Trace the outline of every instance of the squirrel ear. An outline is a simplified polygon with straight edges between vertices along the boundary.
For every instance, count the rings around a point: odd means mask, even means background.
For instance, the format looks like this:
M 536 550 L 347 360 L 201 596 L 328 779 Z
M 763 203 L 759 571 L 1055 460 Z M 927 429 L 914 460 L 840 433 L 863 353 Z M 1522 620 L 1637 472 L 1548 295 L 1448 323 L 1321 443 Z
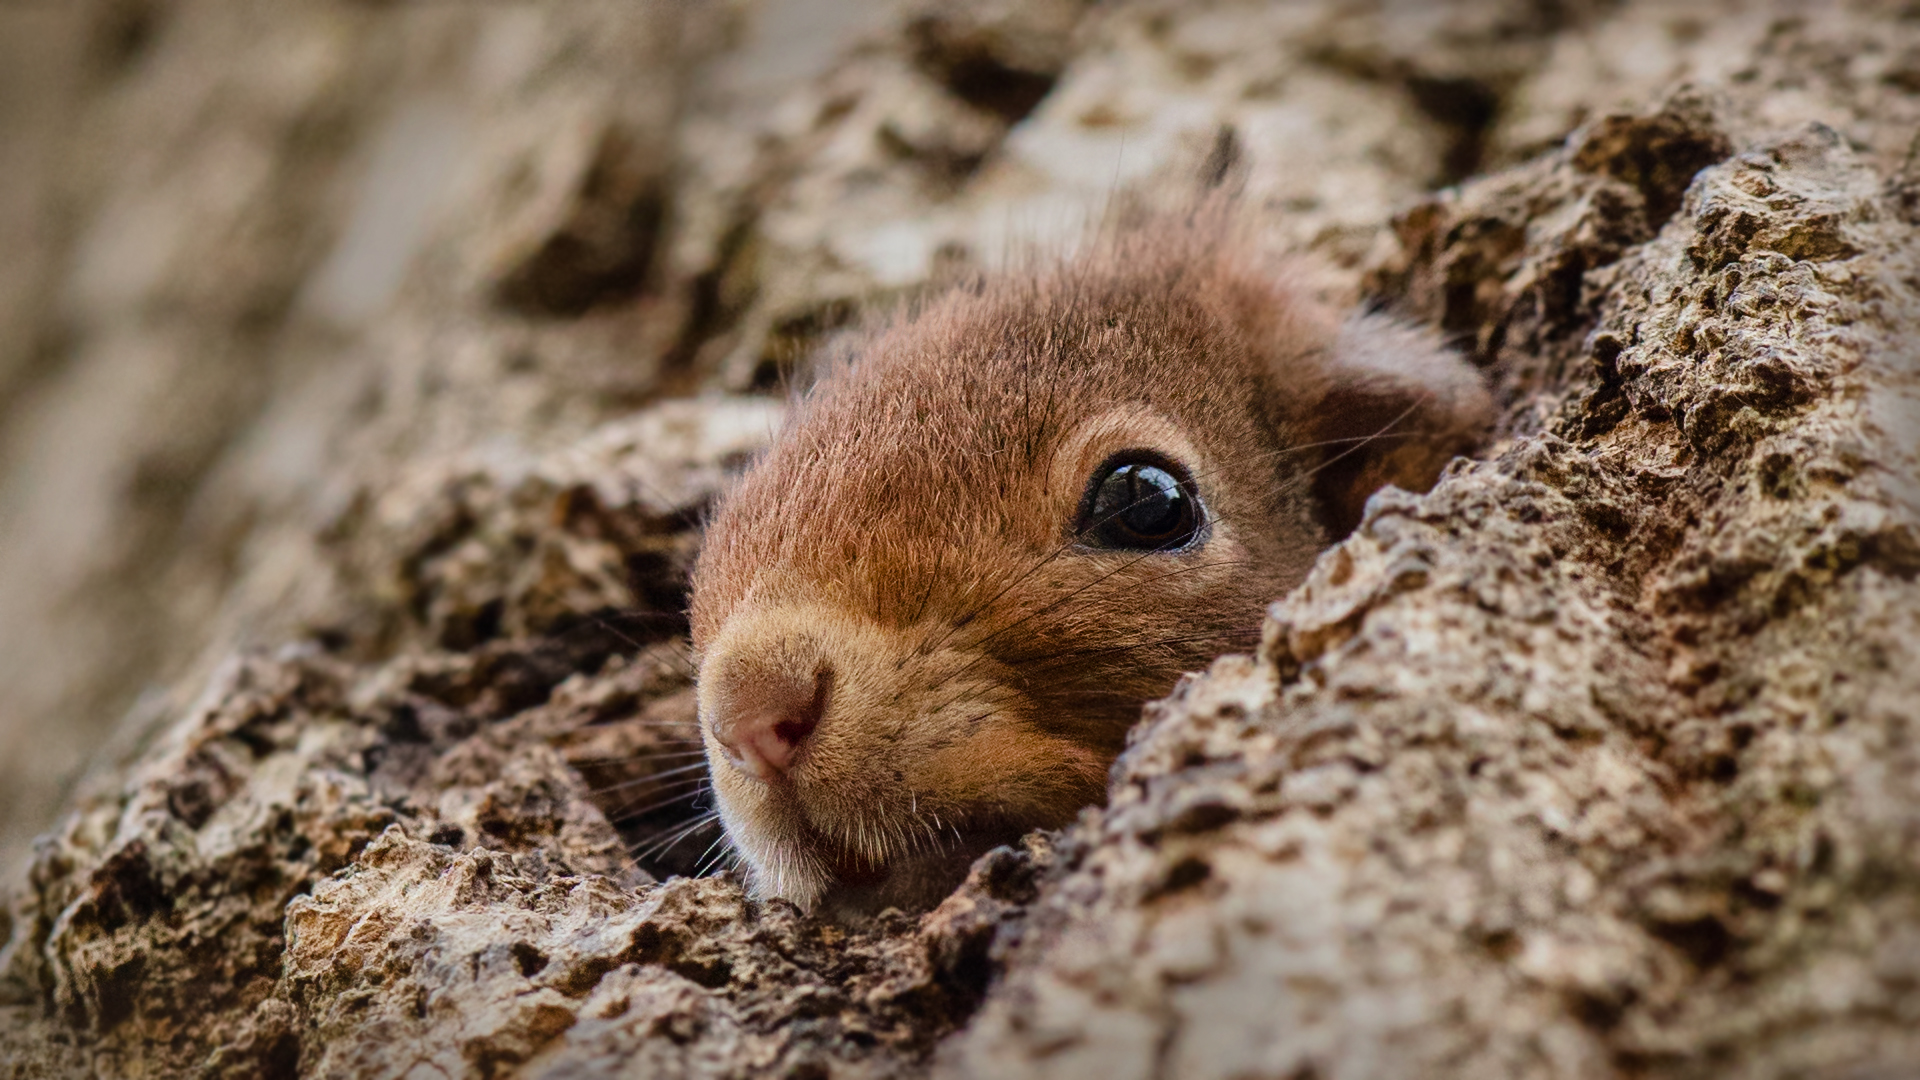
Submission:
M 1483 440 L 1492 421 L 1492 402 L 1480 374 L 1430 332 L 1382 315 L 1361 315 L 1346 322 L 1332 346 L 1323 375 L 1325 394 L 1299 417 L 1308 441 L 1326 443 L 1313 482 L 1330 534 L 1342 538 L 1358 526 L 1367 497 L 1388 483 L 1416 493 L 1428 491 L 1449 459 L 1474 449 Z

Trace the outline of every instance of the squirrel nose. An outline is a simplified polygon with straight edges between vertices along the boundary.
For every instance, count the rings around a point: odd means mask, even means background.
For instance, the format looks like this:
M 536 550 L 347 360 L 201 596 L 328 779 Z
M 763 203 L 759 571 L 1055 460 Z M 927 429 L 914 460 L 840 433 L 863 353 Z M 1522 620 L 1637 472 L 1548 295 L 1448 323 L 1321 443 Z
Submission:
M 784 673 L 763 673 L 738 680 L 724 708 L 717 710 L 711 721 L 711 732 L 733 766 L 763 781 L 771 782 L 784 777 L 805 741 L 818 726 L 831 695 L 833 672 L 823 665 L 809 681 Z

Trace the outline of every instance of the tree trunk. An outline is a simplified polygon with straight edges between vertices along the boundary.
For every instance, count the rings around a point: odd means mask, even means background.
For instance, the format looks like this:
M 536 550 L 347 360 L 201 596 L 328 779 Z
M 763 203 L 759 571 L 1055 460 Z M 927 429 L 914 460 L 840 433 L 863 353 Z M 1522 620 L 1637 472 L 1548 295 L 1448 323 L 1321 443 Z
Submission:
M 224 4 L 98 4 L 34 30 L 72 45 L 71 132 L 31 129 L 56 154 L 42 181 L 75 223 L 31 264 L 67 296 L 0 382 L 9 416 L 73 415 L 92 443 L 42 424 L 8 446 L 0 506 L 60 518 L 60 492 L 108 507 L 77 531 L 0 528 L 0 591 L 58 644 L 106 643 L 65 668 L 72 693 L 0 699 L 22 731 L 65 724 L 96 759 L 0 914 L 0 1076 L 1085 1076 L 1089 1077 L 1906 1076 L 1920 1050 L 1920 176 L 1905 150 L 1920 117 L 1920 24 L 1896 5 L 1614 5 L 1588 14 L 1528 3 L 1121 5 L 1059 3 L 858 8 L 766 7 L 304 8 L 264 29 Z M 857 309 L 979 261 L 1126 188 L 1178 191 L 1198 171 L 1234 182 L 1272 246 L 1313 252 L 1326 285 L 1445 328 L 1486 372 L 1504 409 L 1496 443 L 1421 496 L 1387 489 L 1299 590 L 1272 605 L 1257 655 L 1224 657 L 1147 709 L 1099 807 L 1065 830 L 991 853 L 937 910 L 846 928 L 746 898 L 732 876 L 693 877 L 717 835 L 682 800 L 692 708 L 680 615 L 700 510 L 779 418 L 769 386 Z M 163 676 L 110 742 L 98 717 Z M 234 44 L 274 33 L 275 63 L 234 61 Z

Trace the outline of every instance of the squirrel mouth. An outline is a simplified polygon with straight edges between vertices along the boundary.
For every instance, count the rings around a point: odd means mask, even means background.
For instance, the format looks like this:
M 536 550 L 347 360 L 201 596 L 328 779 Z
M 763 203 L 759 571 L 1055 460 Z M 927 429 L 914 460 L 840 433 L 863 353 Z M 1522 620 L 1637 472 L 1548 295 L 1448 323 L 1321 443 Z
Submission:
M 1016 843 L 1030 829 L 1065 824 L 1007 814 L 998 805 L 960 809 L 945 803 L 936 819 L 929 799 L 871 800 L 863 807 L 820 806 L 802 775 L 777 784 L 750 784 L 754 798 L 734 807 L 726 823 L 737 850 L 746 857 L 750 888 L 759 898 L 784 898 L 806 909 L 836 917 L 864 918 L 891 907 L 907 912 L 931 910 L 964 881 L 974 861 L 995 847 Z M 903 831 L 919 842 L 882 845 L 879 849 L 856 842 L 861 836 L 898 839 Z M 897 815 L 911 820 L 905 829 L 889 828 L 890 818 L 872 815 Z M 839 816 L 849 810 L 869 815 L 865 821 Z
M 833 838 L 811 821 L 802 820 L 798 825 L 796 838 L 802 848 L 813 853 L 829 881 L 828 888 L 870 888 L 885 883 L 898 859 L 876 859 L 863 855 Z
M 890 874 L 890 864 L 869 861 L 846 851 L 827 860 L 827 869 L 837 888 L 866 888 L 876 886 L 884 882 Z
M 873 915 L 892 907 L 909 913 L 933 908 L 963 882 L 973 862 L 993 848 L 1018 841 L 1023 830 L 1015 828 L 964 830 L 938 846 L 902 853 L 880 862 L 843 849 L 823 858 L 824 868 L 830 878 L 816 907 L 835 916 L 859 918 Z

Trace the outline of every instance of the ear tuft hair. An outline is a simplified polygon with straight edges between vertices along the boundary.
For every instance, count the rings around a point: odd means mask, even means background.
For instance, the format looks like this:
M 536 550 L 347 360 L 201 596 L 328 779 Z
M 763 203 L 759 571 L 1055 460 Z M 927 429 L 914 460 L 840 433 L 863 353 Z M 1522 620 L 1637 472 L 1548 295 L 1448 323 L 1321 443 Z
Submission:
M 1310 440 L 1329 442 L 1315 486 L 1330 534 L 1337 540 L 1359 524 L 1367 497 L 1388 483 L 1416 493 L 1429 490 L 1448 461 L 1482 443 L 1493 419 L 1492 401 L 1479 373 L 1429 331 L 1382 314 L 1363 314 L 1350 319 L 1342 328 L 1327 357 L 1322 398 L 1301 416 Z

